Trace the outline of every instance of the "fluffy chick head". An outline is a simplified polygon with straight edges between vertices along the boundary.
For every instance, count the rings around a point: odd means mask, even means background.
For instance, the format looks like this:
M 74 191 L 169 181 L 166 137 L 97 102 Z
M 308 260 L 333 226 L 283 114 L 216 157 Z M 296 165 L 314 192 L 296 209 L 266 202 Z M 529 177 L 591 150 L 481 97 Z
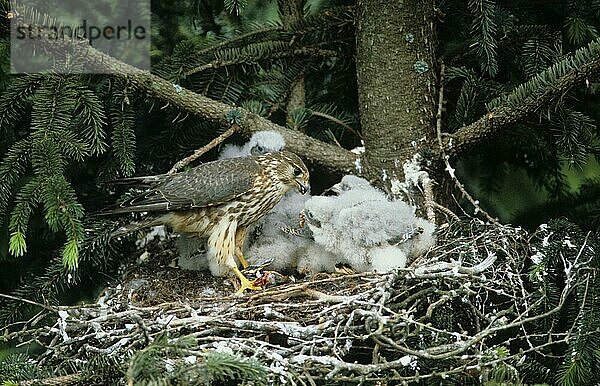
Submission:
M 240 157 L 244 157 L 252 155 L 262 155 L 271 152 L 275 152 L 283 150 L 285 147 L 285 141 L 282 135 L 274 131 L 261 131 L 254 133 L 248 142 L 241 146 L 230 144 L 225 145 L 219 155 L 219 159 L 224 159 Z
M 286 144 L 284 139 L 282 135 L 274 131 L 259 131 L 252 135 L 252 136 L 248 142 L 243 148 L 247 148 L 248 153 L 252 155 L 260 155 L 265 154 L 270 152 L 274 152 L 283 150 Z
M 345 192 L 353 190 L 361 189 L 365 189 L 369 190 L 373 189 L 373 188 L 366 179 L 353 175 L 345 175 L 340 182 L 332 186 L 330 190 L 338 194 L 339 195 Z

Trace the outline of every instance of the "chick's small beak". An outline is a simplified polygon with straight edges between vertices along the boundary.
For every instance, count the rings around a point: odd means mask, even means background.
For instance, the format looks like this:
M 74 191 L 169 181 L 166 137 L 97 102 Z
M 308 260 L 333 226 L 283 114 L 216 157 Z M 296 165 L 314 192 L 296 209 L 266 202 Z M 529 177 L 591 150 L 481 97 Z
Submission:
M 309 183 L 305 183 L 298 181 L 298 189 L 301 194 L 304 194 L 310 190 L 310 186 Z

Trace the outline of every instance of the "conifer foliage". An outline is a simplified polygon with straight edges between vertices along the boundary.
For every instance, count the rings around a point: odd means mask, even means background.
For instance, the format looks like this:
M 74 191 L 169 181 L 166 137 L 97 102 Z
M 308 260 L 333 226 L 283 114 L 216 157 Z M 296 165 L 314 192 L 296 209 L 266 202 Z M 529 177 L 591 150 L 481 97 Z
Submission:
M 449 97 L 448 128 L 450 132 L 458 131 L 462 126 L 476 125 L 485 114 L 492 112 L 497 123 L 492 122 L 488 134 L 492 134 L 493 141 L 481 144 L 465 156 L 465 170 L 459 170 L 467 183 L 473 178 L 474 185 L 483 193 L 482 201 L 501 218 L 512 221 L 529 217 L 537 219 L 537 223 L 558 214 L 556 209 L 567 195 L 571 200 L 570 208 L 563 208 L 560 212 L 585 227 L 590 226 L 589 218 L 584 219 L 578 215 L 581 207 L 590 204 L 584 188 L 570 185 L 567 176 L 577 174 L 591 162 L 597 163 L 599 130 L 597 123 L 598 111 L 593 105 L 598 98 L 596 71 L 599 45 L 594 32 L 598 23 L 598 14 L 586 11 L 594 8 L 594 2 L 574 0 L 549 4 L 538 2 L 515 1 L 509 4 L 491 1 L 469 1 L 466 8 L 458 2 L 444 2 L 441 7 L 451 25 L 442 26 L 439 34 L 442 41 L 440 53 L 448 65 L 447 81 Z M 511 175 L 524 172 L 527 176 L 524 186 L 538 206 L 528 202 L 517 203 L 518 207 L 510 211 L 503 210 L 499 190 L 505 184 L 513 185 L 518 183 Z M 579 77 L 579 87 L 568 87 L 569 82 Z M 466 31 L 457 27 L 471 22 L 472 30 Z M 494 130 L 495 125 L 507 125 L 508 130 Z M 521 142 L 518 138 L 528 138 Z
M 353 156 L 364 152 L 356 72 L 356 30 L 362 17 L 352 0 L 289 0 L 302 8 L 301 15 L 288 15 L 282 1 L 214 0 L 167 0 L 153 3 L 153 68 L 143 83 L 125 74 L 95 75 L 34 74 L 10 75 L 4 53 L 8 52 L 8 18 L 0 18 L 0 263 L 13 270 L 0 276 L 0 320 L 9 346 L 22 336 L 70 355 L 59 364 L 48 349 L 39 357 L 14 352 L 0 362 L 0 382 L 119 383 L 150 385 L 175 384 L 221 384 L 243 380 L 257 386 L 292 379 L 299 384 L 328 384 L 338 379 L 352 384 L 393 378 L 399 381 L 439 384 L 448 379 L 459 382 L 593 385 L 600 375 L 600 277 L 597 273 L 600 223 L 599 132 L 600 0 L 541 1 L 447 0 L 432 2 L 437 19 L 428 42 L 437 42 L 437 62 L 423 69 L 437 72 L 444 66 L 439 148 L 437 140 L 426 149 L 431 169 L 442 164 L 440 149 L 443 145 L 460 178 L 491 215 L 516 223 L 516 227 L 486 224 L 469 216 L 473 207 L 457 196 L 449 200 L 465 207 L 464 216 L 438 228 L 446 243 L 427 255 L 430 271 L 413 266 L 372 281 L 377 287 L 348 295 L 340 285 L 333 296 L 301 287 L 296 294 L 311 298 L 310 308 L 321 302 L 345 311 L 329 320 L 303 320 L 311 328 L 273 331 L 270 318 L 284 318 L 286 324 L 300 317 L 295 308 L 287 315 L 264 306 L 262 313 L 236 306 L 225 312 L 240 318 L 225 326 L 211 326 L 229 333 L 221 339 L 181 328 L 171 335 L 160 330 L 162 315 L 153 306 L 135 311 L 151 314 L 154 331 L 139 317 L 112 305 L 111 312 L 130 319 L 113 321 L 83 307 L 81 313 L 57 305 L 96 295 L 134 253 L 133 237 L 110 237 L 114 230 L 128 220 L 101 220 L 93 214 L 126 193 L 106 182 L 123 177 L 161 173 L 226 130 L 223 124 L 181 107 L 150 85 L 152 76 L 167 80 L 178 95 L 197 95 L 228 104 L 221 120 L 235 126 L 260 116 L 293 138 L 310 137 Z M 269 348 L 250 358 L 227 347 L 228 340 L 248 349 L 258 342 L 271 348 L 316 331 L 324 336 L 311 342 L 318 355 L 305 350 L 302 343 L 283 347 L 281 353 L 302 353 L 294 362 Z M 65 326 L 79 317 L 89 339 L 101 340 L 108 322 L 115 343 L 89 353 L 69 337 Z M 170 317 L 185 313 L 196 326 L 206 327 L 205 308 L 179 307 Z M 340 179 L 320 174 L 317 167 L 312 174 L 317 193 Z M 515 206 L 505 186 L 517 186 L 523 202 Z M 20 14 L 38 22 L 45 17 L 27 8 Z M 238 324 L 250 314 L 262 318 L 257 324 Z M 0 0 L 0 15 L 10 11 L 8 1 Z M 574 183 L 581 168 L 586 168 L 587 178 Z M 362 174 L 360 155 L 351 164 Z M 214 151 L 205 154 L 201 161 L 214 159 Z M 299 372 L 281 373 L 284 365 Z M 407 33 L 405 39 L 410 46 L 415 36 Z M 497 257 L 505 272 L 494 267 Z M 212 350 L 196 350 L 201 343 Z M 455 173 L 449 162 L 445 172 Z
M 3 96 L 0 109 L 15 121 L 22 119 L 30 120 L 28 133 L 11 147 L 0 166 L 0 208 L 0 215 L 6 216 L 9 202 L 13 194 L 15 204 L 10 214 L 9 230 L 10 234 L 9 250 L 15 257 L 23 256 L 27 250 L 26 235 L 33 209 L 42 208 L 48 228 L 54 232 L 63 231 L 67 237 L 62 252 L 64 264 L 72 269 L 77 266 L 80 245 L 84 239 L 82 221 L 84 211 L 66 174 L 66 168 L 69 163 L 83 161 L 94 155 L 102 154 L 107 149 L 105 128 L 106 120 L 100 100 L 80 80 L 64 76 L 50 75 L 42 78 L 38 76 L 24 77 L 15 81 L 16 87 L 11 86 Z M 18 113 L 29 115 L 26 119 Z M 4 127 L 5 132 L 11 128 Z

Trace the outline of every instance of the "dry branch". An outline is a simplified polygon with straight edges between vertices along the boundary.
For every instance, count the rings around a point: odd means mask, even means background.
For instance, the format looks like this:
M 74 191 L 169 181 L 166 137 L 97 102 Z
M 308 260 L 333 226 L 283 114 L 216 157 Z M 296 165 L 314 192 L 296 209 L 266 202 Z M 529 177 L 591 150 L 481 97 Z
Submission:
M 181 160 L 174 164 L 167 174 L 171 174 L 175 173 L 183 168 L 200 157 L 207 152 L 220 144 L 226 139 L 232 135 L 240 130 L 239 125 L 233 124 L 229 129 L 210 142 L 206 145 L 198 149 L 191 155 Z
M 436 135 L 439 147 L 440 154 L 445 165 L 445 169 L 449 174 L 455 185 L 474 207 L 477 213 L 482 213 L 486 218 L 486 219 L 492 223 L 497 223 L 499 222 L 495 219 L 479 206 L 479 203 L 468 193 L 463 185 L 454 174 L 454 170 L 449 162 L 449 155 L 447 155 L 442 136 L 442 121 L 444 101 L 444 86 L 445 66 L 442 62 L 440 69 L 440 86 L 438 98 L 438 107 L 436 115 Z

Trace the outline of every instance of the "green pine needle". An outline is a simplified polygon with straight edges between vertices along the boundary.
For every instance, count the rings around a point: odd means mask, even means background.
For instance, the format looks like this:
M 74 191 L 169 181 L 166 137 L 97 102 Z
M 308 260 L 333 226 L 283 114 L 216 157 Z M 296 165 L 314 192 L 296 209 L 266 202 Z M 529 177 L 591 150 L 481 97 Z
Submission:
M 111 107 L 111 117 L 113 128 L 111 143 L 114 155 L 118 161 L 123 176 L 131 176 L 135 171 L 135 166 L 134 157 L 136 146 L 136 138 L 134 128 L 134 117 L 133 112 L 128 104 L 123 104 Z M 123 94 L 121 97 L 125 97 Z
M 212 378 L 218 381 L 235 380 L 235 379 L 246 380 L 251 380 L 257 385 L 265 385 L 267 382 L 267 377 L 268 373 L 265 367 L 255 360 L 241 357 L 234 355 L 216 352 L 210 352 L 205 357 L 205 365 Z
M 495 20 L 496 12 L 496 6 L 494 1 L 490 0 L 470 0 L 468 4 L 469 9 L 474 16 L 472 24 L 472 35 L 475 41 L 475 51 L 481 62 L 481 67 L 482 71 L 487 72 L 492 78 L 498 73 L 497 52 L 496 29 L 497 29 Z
M 577 46 L 582 45 L 595 39 L 598 37 L 598 33 L 595 27 L 587 23 L 583 18 L 577 16 L 573 16 L 567 18 L 565 22 L 566 35 L 571 43 Z
M 27 250 L 27 247 L 24 234 L 20 232 L 13 232 L 10 236 L 9 247 L 9 251 L 13 256 L 18 257 L 23 256 Z
M 73 269 L 77 268 L 78 264 L 79 252 L 79 248 L 77 240 L 71 239 L 65 244 L 62 255 L 63 261 L 64 266 L 70 268 L 68 269 Z
M 107 119 L 104 113 L 103 105 L 93 91 L 82 86 L 80 87 L 75 87 L 73 91 L 77 94 L 76 101 L 76 106 L 74 114 L 82 124 L 76 126 L 81 132 L 82 136 L 87 142 L 92 154 L 102 154 L 107 150 L 108 146 L 106 139 L 106 135 L 105 128 Z
M 23 175 L 31 157 L 30 151 L 31 145 L 31 137 L 27 137 L 13 144 L 4 158 L 0 163 L 0 223 L 7 213 L 10 200 L 15 186 Z
M 248 0 L 225 0 L 224 3 L 225 8 L 228 12 L 232 14 L 239 15 L 241 10 L 242 10 L 247 6 Z

